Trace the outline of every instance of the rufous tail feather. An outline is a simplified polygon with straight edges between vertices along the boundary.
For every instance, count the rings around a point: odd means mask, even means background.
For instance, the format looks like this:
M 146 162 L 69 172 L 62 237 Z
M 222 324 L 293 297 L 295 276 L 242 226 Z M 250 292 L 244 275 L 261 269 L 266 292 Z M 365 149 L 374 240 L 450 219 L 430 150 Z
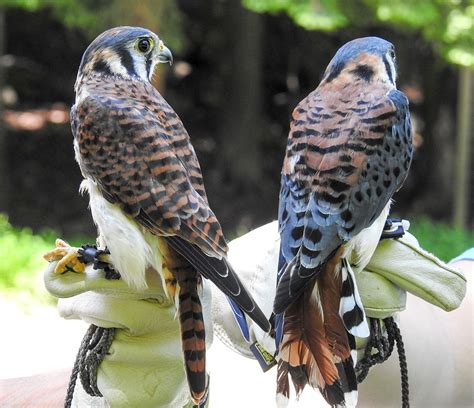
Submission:
M 332 406 L 345 405 L 345 393 L 355 391 L 356 385 L 348 334 L 339 313 L 339 308 L 341 288 L 340 257 L 338 252 L 333 258 L 326 263 L 321 273 L 313 284 L 308 286 L 300 297 L 288 307 L 284 314 L 283 335 L 280 348 L 277 378 L 277 400 L 282 401 L 288 401 L 289 395 L 288 373 L 299 397 L 306 384 L 319 388 L 326 401 Z

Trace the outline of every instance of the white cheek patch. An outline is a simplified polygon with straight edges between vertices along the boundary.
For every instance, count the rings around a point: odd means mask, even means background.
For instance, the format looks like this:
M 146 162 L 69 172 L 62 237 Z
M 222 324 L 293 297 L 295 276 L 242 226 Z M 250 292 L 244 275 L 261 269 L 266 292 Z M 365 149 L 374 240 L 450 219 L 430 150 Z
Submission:
M 387 55 L 387 59 L 390 67 L 391 73 L 391 75 L 393 79 L 393 84 L 396 85 L 397 75 L 397 73 L 394 61 L 393 60 L 393 59 L 388 56 Z
M 140 78 L 144 80 L 148 80 L 148 75 L 146 69 L 146 59 L 143 57 L 135 57 L 132 53 L 132 55 L 134 62 L 134 67 L 135 71 Z
M 114 53 L 111 53 L 106 61 L 110 68 L 110 71 L 117 74 L 121 75 L 125 77 L 129 76 L 127 71 L 125 67 L 123 65 L 118 55 Z

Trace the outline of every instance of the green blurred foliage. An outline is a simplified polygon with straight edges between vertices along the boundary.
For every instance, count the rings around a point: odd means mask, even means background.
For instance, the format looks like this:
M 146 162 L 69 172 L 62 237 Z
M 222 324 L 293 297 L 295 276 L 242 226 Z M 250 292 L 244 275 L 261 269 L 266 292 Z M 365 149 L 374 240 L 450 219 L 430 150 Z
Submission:
M 181 16 L 175 1 L 171 0 L 142 0 L 138 1 L 122 0 L 0 0 L 0 7 L 20 7 L 32 11 L 47 7 L 53 10 L 56 16 L 68 26 L 82 28 L 92 37 L 109 28 L 122 25 L 132 25 L 145 27 L 157 33 L 170 48 L 177 51 L 181 49 L 183 42 L 181 27 Z
M 276 13 L 281 11 L 285 12 L 299 25 L 309 30 L 318 30 L 331 31 L 348 25 L 350 21 L 340 7 L 339 1 L 331 0 L 322 0 L 318 1 L 304 0 L 242 0 L 244 5 L 255 12 L 263 12 Z
M 32 298 L 42 302 L 46 301 L 51 302 L 53 298 L 47 294 L 43 284 L 42 271 L 46 266 L 46 262 L 43 258 L 43 254 L 54 248 L 54 244 L 57 237 L 56 233 L 52 231 L 46 231 L 39 234 L 35 234 L 28 228 L 23 228 L 19 229 L 12 226 L 5 215 L 0 213 L 0 294 L 13 297 L 18 301 L 28 303 Z M 78 246 L 85 243 L 92 243 L 94 241 L 85 237 L 77 237 L 67 241 L 73 246 Z
M 447 262 L 459 255 L 467 249 L 474 246 L 474 231 L 468 231 L 450 226 L 450 225 L 442 223 L 436 223 L 427 218 L 422 218 L 411 222 L 409 231 L 417 238 L 421 246 L 441 259 Z
M 0 7 L 20 7 L 32 12 L 45 7 L 51 8 L 59 19 L 63 20 L 67 25 L 87 28 L 91 28 L 98 25 L 100 21 L 99 16 L 95 14 L 94 8 L 88 7 L 94 2 L 83 0 L 78 1 L 74 0 L 0 0 Z M 102 1 L 98 1 L 97 3 L 102 3 Z
M 9 223 L 5 215 L 0 214 L 0 292 L 5 295 L 14 294 L 16 300 L 23 298 L 44 300 L 48 298 L 42 280 L 41 270 L 46 266 L 46 262 L 41 255 L 54 247 L 54 242 L 55 238 L 53 232 L 48 232 L 41 235 L 34 235 L 30 229 L 15 229 Z
M 253 11 L 274 13 L 279 12 L 285 12 L 299 25 L 307 29 L 330 31 L 347 26 L 362 27 L 368 27 L 380 23 L 396 27 L 403 30 L 408 29 L 421 33 L 449 62 L 474 68 L 474 5 L 472 0 L 324 0 L 242 0 L 243 4 Z
M 53 298 L 46 293 L 42 279 L 42 272 L 46 265 L 42 255 L 46 252 L 54 248 L 54 242 L 57 236 L 51 231 L 35 234 L 28 228 L 19 229 L 12 227 L 5 216 L 0 213 L 0 295 L 9 296 L 26 304 L 32 299 L 42 302 L 52 302 Z M 421 219 L 411 223 L 410 232 L 416 236 L 421 246 L 445 261 L 448 261 L 461 253 L 468 248 L 474 246 L 474 233 L 453 228 L 445 224 L 435 223 L 428 219 Z M 85 243 L 92 243 L 92 239 L 84 237 L 77 237 L 67 241 L 73 246 L 79 246 Z

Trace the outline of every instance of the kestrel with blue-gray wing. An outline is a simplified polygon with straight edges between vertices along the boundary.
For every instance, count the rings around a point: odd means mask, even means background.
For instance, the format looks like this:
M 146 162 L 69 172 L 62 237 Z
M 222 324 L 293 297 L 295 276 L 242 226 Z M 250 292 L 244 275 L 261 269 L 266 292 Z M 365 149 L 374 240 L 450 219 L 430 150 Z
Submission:
M 201 305 L 198 290 L 202 276 L 214 282 L 231 300 L 264 330 L 269 331 L 269 323 L 226 260 L 227 246 L 219 223 L 209 206 L 198 161 L 188 135 L 179 117 L 150 82 L 156 65 L 172 61 L 172 55 L 157 35 L 143 28 L 119 27 L 104 32 L 93 41 L 83 55 L 75 87 L 76 99 L 71 112 L 71 119 L 76 157 L 85 180 L 83 187 L 89 192 L 91 211 L 99 232 L 99 243 L 110 251 L 110 261 L 126 282 L 137 288 L 146 287 L 145 274 L 149 267 L 161 273 L 165 289 L 178 305 L 186 372 L 193 401 L 198 404 L 203 398 L 207 384 L 205 364 L 206 345 Z
M 279 362 L 277 386 L 278 400 L 284 404 L 289 398 L 288 374 L 290 374 L 298 395 L 307 384 L 318 387 L 331 406 L 350 405 L 356 402 L 357 386 L 351 355 L 353 336 L 368 336 L 363 309 L 346 255 L 350 253 L 360 232 L 377 221 L 383 227 L 392 195 L 400 188 L 407 175 L 413 154 L 411 128 L 407 97 L 396 89 L 396 69 L 394 46 L 390 43 L 374 36 L 351 41 L 339 49 L 331 61 L 319 86 L 294 109 L 282 173 L 279 212 L 279 223 L 281 242 L 277 292 L 274 305 Z

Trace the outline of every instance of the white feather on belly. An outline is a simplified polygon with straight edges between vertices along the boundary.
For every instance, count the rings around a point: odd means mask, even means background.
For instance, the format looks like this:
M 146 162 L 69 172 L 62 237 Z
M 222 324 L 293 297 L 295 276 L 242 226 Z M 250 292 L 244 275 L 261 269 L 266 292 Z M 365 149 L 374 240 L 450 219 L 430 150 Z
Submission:
M 93 220 L 97 226 L 99 235 L 97 241 L 100 248 L 107 248 L 110 252 L 110 257 L 113 265 L 127 284 L 139 290 L 147 288 L 146 277 L 146 270 L 150 267 L 154 268 L 162 278 L 162 256 L 158 249 L 156 238 L 133 220 L 126 216 L 119 207 L 108 202 L 99 191 L 95 182 L 86 178 L 81 184 L 80 189 L 81 193 L 87 191 L 90 198 L 90 207 Z

